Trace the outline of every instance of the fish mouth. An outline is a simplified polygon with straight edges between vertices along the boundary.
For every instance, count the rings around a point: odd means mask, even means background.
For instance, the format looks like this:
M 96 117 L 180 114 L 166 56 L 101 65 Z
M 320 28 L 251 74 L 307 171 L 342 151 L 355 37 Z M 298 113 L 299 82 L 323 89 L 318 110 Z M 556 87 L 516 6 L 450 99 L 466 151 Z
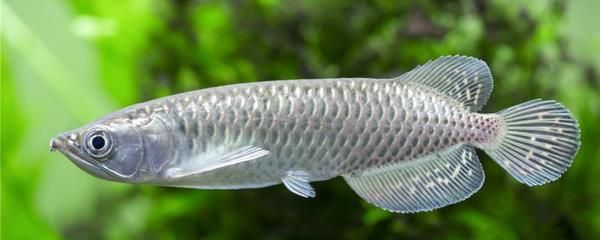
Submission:
M 113 180 L 103 169 L 96 165 L 91 163 L 85 159 L 80 155 L 81 152 L 78 146 L 75 146 L 79 144 L 71 139 L 66 134 L 62 134 L 50 140 L 50 152 L 58 151 L 61 153 L 77 166 L 77 167 L 94 176 L 100 178 L 108 180 Z

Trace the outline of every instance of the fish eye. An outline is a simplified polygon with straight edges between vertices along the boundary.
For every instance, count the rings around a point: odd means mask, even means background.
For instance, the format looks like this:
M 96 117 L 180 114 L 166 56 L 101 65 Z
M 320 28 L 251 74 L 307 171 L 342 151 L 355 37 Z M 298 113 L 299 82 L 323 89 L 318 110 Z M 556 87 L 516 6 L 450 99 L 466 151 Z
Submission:
M 91 145 L 94 150 L 100 150 L 105 147 L 106 141 L 107 140 L 103 137 L 105 136 L 96 135 L 98 136 L 93 136 L 91 140 Z
M 110 154 L 112 150 L 112 140 L 111 136 L 109 132 L 103 129 L 96 128 L 94 129 L 90 129 L 87 134 L 85 138 L 85 146 L 84 148 L 87 153 L 94 158 L 100 160 L 104 160 L 106 156 Z

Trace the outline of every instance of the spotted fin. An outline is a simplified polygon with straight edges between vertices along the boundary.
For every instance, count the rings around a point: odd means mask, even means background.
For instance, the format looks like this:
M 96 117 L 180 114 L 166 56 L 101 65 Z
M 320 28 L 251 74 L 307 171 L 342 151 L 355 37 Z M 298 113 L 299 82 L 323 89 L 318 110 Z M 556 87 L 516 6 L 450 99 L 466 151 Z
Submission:
M 316 197 L 316 193 L 314 189 L 310 184 L 310 176 L 308 172 L 302 171 L 288 171 L 282 179 L 283 184 L 287 187 L 287 189 L 296 194 L 303 197 L 308 198 Z
M 519 181 L 530 186 L 543 184 L 558 179 L 572 163 L 580 145 L 579 127 L 572 115 L 560 104 L 554 101 L 533 100 L 512 107 L 498 113 L 502 117 L 504 125 L 495 144 L 484 148 L 485 152 Z
M 345 175 L 344 179 L 357 194 L 370 203 L 389 211 L 405 213 L 428 211 L 462 201 L 470 196 L 480 188 L 484 181 L 484 173 L 472 147 L 468 146 L 457 146 L 442 153 L 406 162 L 396 164 L 388 167 L 366 171 L 357 176 Z
M 469 110 L 475 112 L 479 111 L 485 104 L 491 93 L 493 86 L 491 73 L 486 63 L 481 60 L 475 58 L 462 56 L 444 56 L 427 63 L 399 76 L 397 79 L 403 80 L 431 88 L 445 95 L 454 99 L 464 107 Z
M 172 178 L 178 178 L 202 173 L 252 160 L 268 155 L 270 151 L 254 146 L 246 146 L 235 149 L 219 153 L 214 156 L 205 155 L 196 157 L 194 160 L 190 161 L 190 164 L 176 168 L 169 169 L 166 174 Z

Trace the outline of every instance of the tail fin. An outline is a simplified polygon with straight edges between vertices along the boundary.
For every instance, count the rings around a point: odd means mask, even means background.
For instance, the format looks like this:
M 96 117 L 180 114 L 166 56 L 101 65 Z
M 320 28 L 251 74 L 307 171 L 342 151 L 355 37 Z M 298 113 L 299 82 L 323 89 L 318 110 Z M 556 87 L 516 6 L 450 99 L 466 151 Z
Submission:
M 484 149 L 487 154 L 519 181 L 530 186 L 548 183 L 559 178 L 571 164 L 580 144 L 579 128 L 577 122 L 565 107 L 554 101 L 543 101 L 538 99 L 529 101 L 509 108 L 497 113 L 504 120 L 504 128 L 500 134 L 498 144 L 490 148 Z

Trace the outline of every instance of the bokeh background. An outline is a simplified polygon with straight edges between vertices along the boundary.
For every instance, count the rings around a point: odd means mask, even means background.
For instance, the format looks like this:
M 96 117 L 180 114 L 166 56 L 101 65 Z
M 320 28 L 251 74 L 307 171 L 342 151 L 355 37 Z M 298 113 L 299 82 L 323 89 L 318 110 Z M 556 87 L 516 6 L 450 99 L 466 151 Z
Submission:
M 136 0 L 107 1 L 63 0 L 1 0 L 1 237 L 5 239 L 363 239 L 600 239 L 600 2 L 595 0 L 567 1 L 468 1 L 356 1 L 291 0 L 227 1 L 198 0 L 164 1 Z M 364 203 L 340 178 L 314 184 L 318 193 L 317 199 L 304 199 L 291 194 L 282 186 L 251 190 L 228 191 L 192 190 L 120 184 L 96 179 L 80 170 L 60 154 L 48 152 L 48 139 L 62 131 L 71 129 L 130 104 L 189 90 L 233 83 L 277 79 L 340 77 L 388 77 L 397 75 L 439 55 L 459 54 L 480 57 L 491 66 L 496 88 L 484 112 L 494 112 L 532 98 L 557 99 L 571 110 L 581 125 L 583 144 L 571 168 L 560 180 L 543 186 L 531 188 L 517 182 L 480 151 L 487 182 L 480 191 L 464 202 L 430 212 L 407 215 L 389 213 Z

